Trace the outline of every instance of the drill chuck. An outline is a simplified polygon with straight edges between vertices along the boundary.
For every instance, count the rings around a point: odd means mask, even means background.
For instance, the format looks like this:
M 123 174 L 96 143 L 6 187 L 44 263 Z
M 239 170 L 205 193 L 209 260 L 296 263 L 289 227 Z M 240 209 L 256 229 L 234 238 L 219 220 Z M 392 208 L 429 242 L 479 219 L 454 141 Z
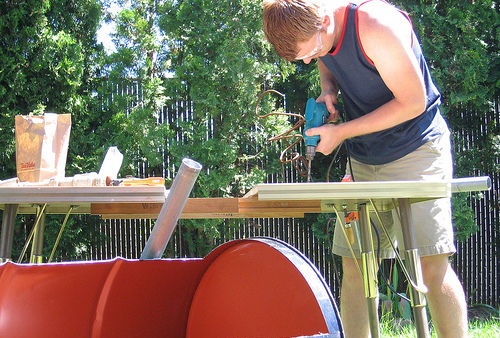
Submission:
M 311 161 L 314 159 L 316 151 L 316 145 L 306 145 L 306 160 Z

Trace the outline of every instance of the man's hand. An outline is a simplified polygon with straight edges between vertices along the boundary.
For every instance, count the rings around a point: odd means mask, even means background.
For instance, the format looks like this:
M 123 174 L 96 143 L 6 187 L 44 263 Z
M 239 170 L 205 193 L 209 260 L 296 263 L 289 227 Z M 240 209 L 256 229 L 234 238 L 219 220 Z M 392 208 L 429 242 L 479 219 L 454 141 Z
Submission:
M 316 148 L 316 152 L 319 152 L 325 155 L 328 155 L 344 141 L 342 134 L 342 124 L 337 125 L 329 123 L 322 126 L 308 129 L 305 133 L 308 136 L 320 135 L 320 140 Z
M 337 101 L 337 97 L 336 94 L 330 93 L 325 93 L 321 92 L 323 93 L 316 99 L 316 102 L 324 102 L 329 113 L 330 113 L 328 118 L 327 121 L 332 123 L 336 123 L 339 119 L 339 112 L 336 108 Z

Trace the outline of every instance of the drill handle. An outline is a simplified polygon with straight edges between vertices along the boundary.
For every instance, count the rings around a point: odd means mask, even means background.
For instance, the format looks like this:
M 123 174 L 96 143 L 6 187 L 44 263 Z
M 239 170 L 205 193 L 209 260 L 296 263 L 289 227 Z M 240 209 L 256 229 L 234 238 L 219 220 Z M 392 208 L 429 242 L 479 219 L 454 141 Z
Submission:
M 309 136 L 305 135 L 305 133 L 308 129 L 317 127 L 321 126 L 326 123 L 329 115 L 329 113 L 324 102 L 316 102 L 314 98 L 309 98 L 306 105 L 305 118 L 304 134 L 303 134 L 306 146 L 316 146 L 320 139 L 319 135 Z

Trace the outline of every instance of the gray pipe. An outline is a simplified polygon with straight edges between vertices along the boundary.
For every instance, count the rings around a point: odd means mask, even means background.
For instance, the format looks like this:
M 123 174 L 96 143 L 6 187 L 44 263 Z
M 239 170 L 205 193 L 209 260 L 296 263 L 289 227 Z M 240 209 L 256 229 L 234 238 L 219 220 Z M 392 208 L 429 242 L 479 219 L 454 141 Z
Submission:
M 453 193 L 463 192 L 482 191 L 486 191 L 491 189 L 491 181 L 490 177 L 486 176 L 476 177 L 456 178 L 451 180 L 451 189 Z
M 143 260 L 161 258 L 178 221 L 200 171 L 202 167 L 200 164 L 192 160 L 185 158 L 182 163 L 169 191 L 166 199 L 161 209 L 150 236 L 141 255 L 140 259 Z

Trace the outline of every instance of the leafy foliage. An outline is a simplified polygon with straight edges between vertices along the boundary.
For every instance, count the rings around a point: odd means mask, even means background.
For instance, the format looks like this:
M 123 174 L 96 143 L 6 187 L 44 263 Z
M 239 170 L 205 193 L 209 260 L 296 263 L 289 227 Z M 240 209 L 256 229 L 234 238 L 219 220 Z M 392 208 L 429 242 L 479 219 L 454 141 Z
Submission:
M 88 95 L 87 89 L 90 78 L 94 76 L 94 56 L 99 50 L 96 41 L 96 32 L 100 18 L 100 6 L 97 0 L 68 1 L 54 0 L 3 1 L 0 17 L 0 101 L 0 131 L 2 135 L 0 147 L 3 151 L 0 157 L 0 179 L 16 177 L 15 160 L 14 115 L 40 114 L 46 111 L 61 113 L 71 113 L 74 121 L 86 120 L 82 117 L 86 114 Z M 69 149 L 67 174 L 71 175 L 74 171 L 74 165 L 78 166 L 85 162 L 78 159 L 86 153 L 80 151 L 85 138 L 78 142 L 81 132 L 77 124 L 73 129 L 71 143 L 75 145 Z M 33 223 L 23 217 L 21 221 L 21 228 Z
M 158 28 L 159 15 L 156 1 L 116 1 L 123 9 L 116 14 L 107 13 L 106 19 L 116 22 L 116 31 L 112 36 L 117 49 L 102 58 L 102 66 L 94 104 L 97 110 L 103 110 L 104 116 L 98 120 L 96 131 L 104 152 L 109 146 L 117 146 L 124 154 L 124 161 L 121 172 L 122 176 L 128 175 L 137 176 L 163 176 L 163 163 L 164 159 L 161 155 L 165 140 L 169 132 L 169 125 L 160 123 L 159 113 L 166 102 L 163 76 L 167 70 L 163 58 L 163 38 Z M 138 170 L 140 163 L 147 163 L 147 167 L 143 173 Z
M 4 2 L 0 16 L 0 58 L 2 66 L 0 72 L 0 131 L 4 137 L 0 141 L 3 152 L 0 162 L 3 169 L 2 178 L 15 177 L 15 166 L 14 115 L 48 111 L 78 113 L 84 107 L 84 86 L 88 75 L 92 75 L 89 56 L 95 47 L 95 34 L 99 20 L 99 7 L 96 1 L 92 0 L 81 1 L 77 4 L 63 1 L 31 0 L 22 2 L 14 1 Z

